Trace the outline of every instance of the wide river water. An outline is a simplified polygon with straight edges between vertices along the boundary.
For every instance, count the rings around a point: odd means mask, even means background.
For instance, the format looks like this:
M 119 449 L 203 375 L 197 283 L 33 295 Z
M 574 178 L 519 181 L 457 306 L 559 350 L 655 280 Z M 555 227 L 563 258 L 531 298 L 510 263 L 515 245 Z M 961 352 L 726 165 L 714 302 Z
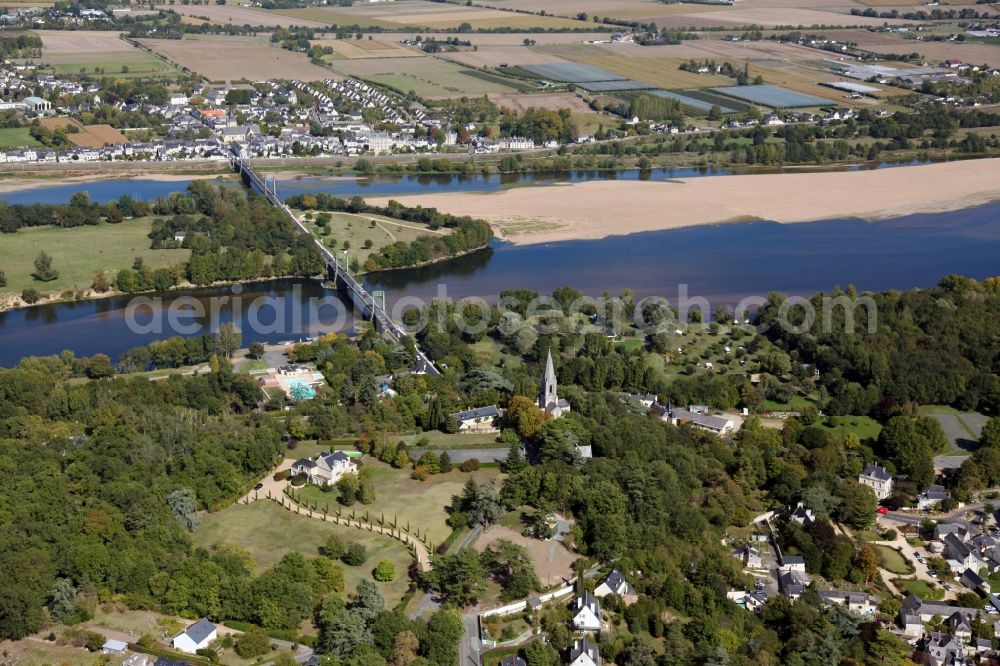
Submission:
M 661 296 L 677 304 L 681 288 L 716 305 L 731 305 L 749 296 L 765 296 L 770 290 L 801 295 L 852 284 L 860 290 L 904 289 L 931 286 L 951 272 L 979 279 L 1000 274 L 1000 203 L 948 213 L 915 215 L 875 222 L 848 219 L 796 224 L 756 222 L 686 228 L 593 240 L 521 246 L 498 242 L 489 250 L 427 268 L 371 275 L 366 279 L 371 288 L 385 290 L 389 306 L 439 296 L 496 298 L 502 289 L 525 287 L 545 293 L 568 284 L 594 296 L 629 288 L 638 296 Z M 298 339 L 333 329 L 351 331 L 354 319 L 328 304 L 311 317 L 310 303 L 329 294 L 313 280 L 285 280 L 246 286 L 237 298 L 229 287 L 168 293 L 128 317 L 129 296 L 87 302 L 54 304 L 0 313 L 0 366 L 14 365 L 22 356 L 52 354 L 69 348 L 81 356 L 101 352 L 114 357 L 132 347 L 175 334 L 202 334 L 218 323 L 238 319 L 244 332 L 244 344 Z M 163 194 L 184 187 L 176 182 L 130 181 L 104 193 L 92 183 L 85 188 L 94 199 L 112 198 L 123 193 L 152 197 L 145 184 L 166 185 Z M 346 197 L 358 193 L 358 184 L 350 179 L 327 180 L 325 184 Z M 31 201 L 52 201 L 68 194 L 36 189 Z M 379 180 L 373 185 L 383 194 L 400 194 L 399 184 Z M 438 184 L 422 185 L 403 179 L 409 191 L 457 187 Z M 316 188 L 316 182 L 280 183 L 287 196 L 295 186 Z M 202 316 L 186 317 L 184 308 L 203 310 Z M 166 315 L 180 311 L 177 328 Z M 478 180 L 480 186 L 493 187 L 495 178 Z

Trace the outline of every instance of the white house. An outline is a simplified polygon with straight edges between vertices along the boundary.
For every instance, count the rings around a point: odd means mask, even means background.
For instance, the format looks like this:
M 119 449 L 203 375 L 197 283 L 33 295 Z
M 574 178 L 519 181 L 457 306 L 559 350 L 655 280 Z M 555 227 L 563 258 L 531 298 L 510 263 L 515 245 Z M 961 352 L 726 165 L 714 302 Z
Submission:
M 570 658 L 569 662 L 570 666 L 601 666 L 602 661 L 598 647 L 585 638 L 575 641 L 570 653 Z
M 216 626 L 204 617 L 197 622 L 189 626 L 182 632 L 172 639 L 171 644 L 174 649 L 184 652 L 192 654 L 196 653 L 200 649 L 207 648 L 217 637 L 217 631 Z
M 346 473 L 357 473 L 357 465 L 343 451 L 335 451 L 320 454 L 313 459 L 305 458 L 299 460 L 294 463 L 291 469 L 292 475 L 305 474 L 308 478 L 309 482 L 315 485 L 326 485 L 335 484 Z
M 577 597 L 574 606 L 573 627 L 579 631 L 600 631 L 602 625 L 601 620 L 601 612 L 599 600 L 589 592 L 585 592 L 582 596 Z
M 917 502 L 918 508 L 922 510 L 930 508 L 936 505 L 943 500 L 950 498 L 950 494 L 942 485 L 930 485 L 925 492 L 918 495 Z
M 858 477 L 859 484 L 867 486 L 873 489 L 878 500 L 883 500 L 889 497 L 892 491 L 893 483 L 893 477 L 888 473 L 884 467 L 868 464 Z
M 620 597 L 624 597 L 634 593 L 632 586 L 626 581 L 620 571 L 614 569 L 606 576 L 601 581 L 596 587 L 594 591 L 594 595 L 602 598 L 610 594 L 614 594 Z
M 454 413 L 450 415 L 460 433 L 486 433 L 498 431 L 496 422 L 500 415 L 498 408 L 494 405 L 477 408 Z

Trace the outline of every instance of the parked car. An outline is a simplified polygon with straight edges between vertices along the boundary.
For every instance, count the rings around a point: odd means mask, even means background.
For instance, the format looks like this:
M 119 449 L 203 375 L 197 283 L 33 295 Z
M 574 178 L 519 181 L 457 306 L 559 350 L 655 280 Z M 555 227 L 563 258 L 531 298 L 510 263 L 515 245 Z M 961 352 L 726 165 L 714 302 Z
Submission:
M 886 507 L 878 507 L 877 509 L 877 513 L 881 515 L 885 515 L 889 513 L 889 509 Z
M 262 488 L 263 486 L 263 484 L 262 483 L 258 483 L 254 486 L 254 490 L 258 490 Z

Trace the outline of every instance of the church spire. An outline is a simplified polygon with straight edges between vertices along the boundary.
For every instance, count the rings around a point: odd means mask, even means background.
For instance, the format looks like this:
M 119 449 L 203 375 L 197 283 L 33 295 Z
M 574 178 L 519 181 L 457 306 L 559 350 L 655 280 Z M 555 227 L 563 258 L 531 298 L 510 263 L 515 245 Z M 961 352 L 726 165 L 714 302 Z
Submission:
M 547 355 L 546 364 L 541 383 L 541 388 L 539 396 L 539 407 L 547 411 L 551 404 L 558 403 L 557 388 L 557 380 L 550 348 Z

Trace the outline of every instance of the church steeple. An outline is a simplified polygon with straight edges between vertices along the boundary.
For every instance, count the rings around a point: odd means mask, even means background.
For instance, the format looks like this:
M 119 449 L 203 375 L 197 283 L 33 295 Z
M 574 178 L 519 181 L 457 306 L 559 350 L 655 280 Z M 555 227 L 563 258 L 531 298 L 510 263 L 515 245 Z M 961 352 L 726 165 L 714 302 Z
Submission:
M 542 380 L 539 401 L 539 405 L 543 410 L 550 404 L 559 402 L 557 394 L 557 380 L 550 348 L 549 348 L 547 355 L 546 365 Z

